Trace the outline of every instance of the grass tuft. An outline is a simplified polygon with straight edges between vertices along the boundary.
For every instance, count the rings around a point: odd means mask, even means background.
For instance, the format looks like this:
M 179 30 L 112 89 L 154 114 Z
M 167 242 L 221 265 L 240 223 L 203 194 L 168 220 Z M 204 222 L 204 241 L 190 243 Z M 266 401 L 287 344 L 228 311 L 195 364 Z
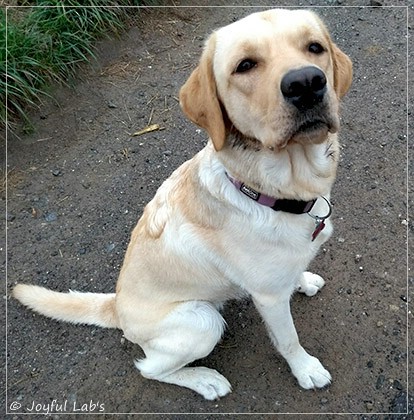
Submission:
M 31 7 L 9 7 L 0 9 L 0 125 L 10 125 L 10 121 L 20 118 L 26 123 L 30 124 L 26 111 L 27 107 L 37 105 L 43 95 L 47 95 L 46 88 L 52 82 L 67 84 L 68 79 L 74 74 L 78 65 L 94 57 L 93 44 L 96 39 L 110 33 L 118 33 L 124 26 L 126 9 L 119 6 L 134 6 L 139 5 L 137 0 L 78 0 L 38 0 L 25 2 Z

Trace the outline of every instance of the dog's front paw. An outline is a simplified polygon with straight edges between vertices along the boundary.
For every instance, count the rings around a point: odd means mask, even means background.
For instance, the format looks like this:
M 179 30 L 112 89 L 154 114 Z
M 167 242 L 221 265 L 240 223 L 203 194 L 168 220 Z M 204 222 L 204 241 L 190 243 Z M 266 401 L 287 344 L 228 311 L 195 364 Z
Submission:
M 301 357 L 296 359 L 294 362 L 290 363 L 293 375 L 297 378 L 300 386 L 305 389 L 309 389 L 322 388 L 330 384 L 332 379 L 330 374 L 323 366 L 318 359 L 310 355 L 305 352 Z
M 299 285 L 297 289 L 298 292 L 306 294 L 308 296 L 313 296 L 323 287 L 325 283 L 324 279 L 320 276 L 316 274 L 309 272 L 304 272 L 300 280 Z

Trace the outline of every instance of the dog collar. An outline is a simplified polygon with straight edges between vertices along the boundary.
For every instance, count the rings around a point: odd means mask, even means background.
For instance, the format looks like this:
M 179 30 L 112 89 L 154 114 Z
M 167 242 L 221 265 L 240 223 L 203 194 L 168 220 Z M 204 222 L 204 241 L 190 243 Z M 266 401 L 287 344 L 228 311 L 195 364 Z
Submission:
M 290 213 L 295 214 L 300 214 L 309 213 L 315 203 L 317 199 L 315 199 L 308 201 L 293 200 L 287 199 L 279 199 L 268 196 L 257 191 L 242 182 L 237 180 L 226 172 L 227 177 L 234 186 L 246 196 L 262 205 L 269 207 L 276 211 L 281 211 Z

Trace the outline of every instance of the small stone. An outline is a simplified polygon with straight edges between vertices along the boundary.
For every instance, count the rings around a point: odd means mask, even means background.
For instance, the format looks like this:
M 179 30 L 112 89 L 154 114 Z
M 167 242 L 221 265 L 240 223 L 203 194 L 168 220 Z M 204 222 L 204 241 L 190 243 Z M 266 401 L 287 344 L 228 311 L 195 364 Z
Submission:
M 59 169 L 55 169 L 51 171 L 52 175 L 56 177 L 61 176 L 62 176 L 62 172 Z
M 403 388 L 401 384 L 398 380 L 394 380 L 393 383 L 393 387 L 398 390 L 402 390 Z
M 117 108 L 117 106 L 114 102 L 110 100 L 110 101 L 107 102 L 108 107 L 113 109 L 116 108 Z
M 378 321 L 376 325 L 378 326 L 376 327 L 381 327 L 385 324 L 381 321 Z
M 117 244 L 111 243 L 106 246 L 106 250 L 107 252 L 111 252 L 115 249 L 116 245 Z
M 44 219 L 48 222 L 52 222 L 57 220 L 57 214 L 54 212 L 49 212 L 51 213 L 47 213 L 44 215 Z
M 362 258 L 363 257 L 359 254 L 356 254 L 355 257 L 355 262 L 360 262 Z
M 328 399 L 326 398 L 321 398 L 320 402 L 323 406 L 324 405 L 328 402 Z
M 6 213 L 6 218 L 7 222 L 11 222 L 15 220 L 15 215 L 14 215 L 10 213 Z
M 367 362 L 367 367 L 371 369 L 372 367 L 373 369 L 374 363 L 373 365 L 373 360 L 372 362 L 371 360 Z
M 383 375 L 379 375 L 376 382 L 376 389 L 381 389 L 385 381 L 385 376 Z
M 125 376 L 127 372 L 125 371 L 127 370 L 121 370 L 123 371 L 119 371 L 115 374 L 117 374 L 117 376 Z
M 339 243 L 344 243 L 345 241 L 345 239 L 341 237 L 339 237 L 338 240 Z
M 370 401 L 366 401 L 366 407 L 368 411 L 372 411 L 374 407 L 374 404 Z

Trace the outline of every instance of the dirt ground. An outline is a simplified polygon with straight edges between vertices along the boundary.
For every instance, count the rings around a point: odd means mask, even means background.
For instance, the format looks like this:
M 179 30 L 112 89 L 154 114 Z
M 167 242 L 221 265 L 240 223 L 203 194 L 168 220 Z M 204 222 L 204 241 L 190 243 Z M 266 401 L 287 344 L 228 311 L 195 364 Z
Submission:
M 125 340 L 121 331 L 59 323 L 34 314 L 6 296 L 17 282 L 40 284 L 59 291 L 75 290 L 97 292 L 113 292 L 132 228 L 160 184 L 178 166 L 204 146 L 207 136 L 182 115 L 177 99 L 178 91 L 197 62 L 207 33 L 259 9 L 250 7 L 194 8 L 147 9 L 134 18 L 134 25 L 120 38 L 98 43 L 98 60 L 82 70 L 71 88 L 57 88 L 54 101 L 46 101 L 33 115 L 34 133 L 9 133 L 7 151 L 8 190 L 7 213 L 8 243 L 7 288 L 4 293 L 7 306 L 7 399 L 0 397 L 1 405 L 16 419 L 29 412 L 46 413 L 53 400 L 57 403 L 51 414 L 93 413 L 108 419 L 111 413 L 123 413 L 122 418 L 142 417 L 149 413 L 158 413 L 157 418 L 182 419 L 184 413 L 202 413 L 205 419 L 221 418 L 218 413 L 252 413 L 254 418 L 270 418 L 269 413 L 313 413 L 305 418 L 335 418 L 347 412 L 346 418 L 408 419 L 413 412 L 413 390 L 408 390 L 414 351 L 407 338 L 407 324 L 413 317 L 407 306 L 409 285 L 414 288 L 414 278 L 407 275 L 407 235 L 413 233 L 413 222 L 407 222 L 407 154 L 413 143 L 407 147 L 407 40 L 407 14 L 413 10 L 403 7 L 324 7 L 315 9 L 325 20 L 339 46 L 351 56 L 354 64 L 354 83 L 342 106 L 341 163 L 333 194 L 335 232 L 310 267 L 325 277 L 327 284 L 320 294 L 311 298 L 295 295 L 291 307 L 302 344 L 332 372 L 333 384 L 325 390 L 311 391 L 300 390 L 287 365 L 272 347 L 258 313 L 249 300 L 228 303 L 223 314 L 229 325 L 222 341 L 208 358 L 196 362 L 221 371 L 233 385 L 233 392 L 219 401 L 208 402 L 190 390 L 143 379 L 135 368 L 132 360 L 143 355 L 139 347 Z M 150 124 L 159 124 L 162 130 L 135 137 L 130 135 Z M 322 5 L 371 5 L 369 1 L 326 1 Z M 274 6 L 276 2 L 261 2 L 265 7 Z M 3 190 L 1 204 L 5 206 L 6 198 Z M 5 256 L 4 240 L 0 249 Z

